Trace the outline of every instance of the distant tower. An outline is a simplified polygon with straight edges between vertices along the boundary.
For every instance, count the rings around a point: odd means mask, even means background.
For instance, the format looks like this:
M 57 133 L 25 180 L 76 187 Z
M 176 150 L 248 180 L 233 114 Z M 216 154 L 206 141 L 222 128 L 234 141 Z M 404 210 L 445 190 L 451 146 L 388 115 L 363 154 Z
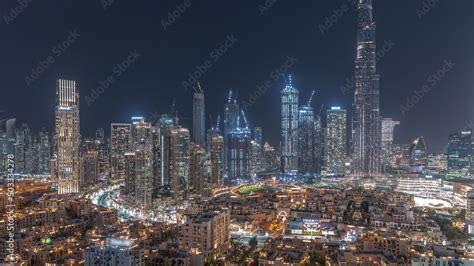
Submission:
M 216 134 L 212 136 L 211 144 L 211 148 L 210 152 L 211 160 L 211 183 L 214 185 L 222 185 L 224 180 L 224 167 L 225 169 L 224 160 L 224 138 L 220 135 Z
M 327 130 L 325 142 L 326 162 L 326 167 L 329 174 L 340 175 L 345 174 L 345 164 L 347 152 L 346 140 L 347 130 L 346 123 L 347 125 L 346 111 L 338 107 L 333 107 L 327 111 Z
M 245 179 L 250 178 L 251 172 L 251 164 L 250 151 L 251 145 L 250 130 L 247 128 L 236 128 L 238 129 L 231 130 L 228 135 L 229 145 L 227 149 L 228 166 L 229 176 L 231 180 L 240 179 Z
M 448 149 L 448 177 L 450 178 L 469 177 L 472 171 L 473 165 L 472 166 L 473 148 L 473 143 L 472 131 L 469 129 L 460 132 L 454 133 L 449 135 Z
M 56 116 L 55 129 L 56 147 L 55 151 L 57 158 L 56 165 L 57 169 L 58 194 L 79 193 L 79 184 L 80 176 L 79 172 L 80 162 L 80 133 L 79 100 L 79 93 L 76 87 L 75 81 L 61 79 L 57 81 L 56 96 Z
M 132 117 L 132 147 L 135 154 L 135 198 L 137 203 L 142 207 L 147 208 L 152 206 L 153 180 L 153 168 L 152 166 L 153 160 L 152 128 L 150 123 L 144 121 L 143 117 Z M 124 153 L 125 164 L 127 162 L 125 155 L 129 153 Z M 124 170 L 129 167 L 125 165 Z
M 224 132 L 225 162 L 226 170 L 228 171 L 227 167 L 229 164 L 228 153 L 227 149 L 229 146 L 229 139 L 228 137 L 230 132 L 238 128 L 239 116 L 239 104 L 237 103 L 236 96 L 233 96 L 232 91 L 230 89 L 227 102 L 224 105 Z
M 374 177 L 380 174 L 381 170 L 381 123 L 379 97 L 379 76 L 376 72 L 376 37 L 375 39 L 376 26 L 372 14 L 372 0 L 359 0 L 358 11 L 359 9 L 359 16 L 357 42 L 357 55 L 355 65 L 355 94 L 353 106 L 353 125 L 352 142 L 353 172 L 354 176 L 363 178 L 370 177 Z
M 427 165 L 428 158 L 426 145 L 423 136 L 419 137 L 413 141 L 410 147 L 409 154 L 409 158 L 410 168 L 411 172 L 421 173 L 423 170 Z
M 389 169 L 392 163 L 392 153 L 393 155 L 392 149 L 394 137 L 394 130 L 396 126 L 400 124 L 400 122 L 399 121 L 395 121 L 391 118 L 383 118 L 382 123 L 382 140 L 381 144 L 382 150 L 381 159 L 383 166 L 383 170 Z
M 198 90 L 195 91 L 193 101 L 193 139 L 194 143 L 198 144 L 202 147 L 205 147 L 205 98 L 204 93 L 199 83 L 198 84 Z
M 314 111 L 311 105 L 312 99 L 314 95 L 314 91 L 313 91 L 307 104 L 300 107 L 299 112 L 299 141 L 299 171 L 302 173 L 314 173 L 316 169 L 315 158 L 315 128 Z
M 132 150 L 132 142 L 131 129 L 132 125 L 129 123 L 111 123 L 111 136 L 110 140 L 111 144 L 111 152 L 110 157 L 111 161 L 110 163 L 111 175 L 110 173 L 111 180 L 117 180 L 125 178 L 125 163 L 126 165 L 125 157 L 125 153 Z
M 179 127 L 176 127 L 171 130 L 170 147 L 170 179 L 169 181 L 171 193 L 173 198 L 187 198 L 189 190 L 189 174 L 190 152 L 190 135 L 188 129 Z
M 291 75 L 289 77 L 288 82 L 281 92 L 281 134 L 282 156 L 282 170 L 283 174 L 296 174 L 298 171 L 298 132 L 299 128 L 298 111 L 298 107 L 299 91 L 293 87 Z

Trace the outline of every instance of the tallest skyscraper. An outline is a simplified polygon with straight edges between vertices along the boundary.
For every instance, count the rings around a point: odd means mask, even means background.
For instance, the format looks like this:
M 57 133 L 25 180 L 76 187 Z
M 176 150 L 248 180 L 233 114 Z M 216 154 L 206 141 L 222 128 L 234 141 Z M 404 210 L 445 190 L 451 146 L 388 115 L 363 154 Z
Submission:
M 359 16 L 357 36 L 357 54 L 355 64 L 355 91 L 353 121 L 353 134 L 352 139 L 353 151 L 353 174 L 357 177 L 372 177 L 376 176 L 380 173 L 381 169 L 380 150 L 381 152 L 381 123 L 379 98 L 380 94 L 379 87 L 379 76 L 376 72 L 376 26 L 373 17 L 373 13 L 372 0 L 359 0 L 358 8 Z

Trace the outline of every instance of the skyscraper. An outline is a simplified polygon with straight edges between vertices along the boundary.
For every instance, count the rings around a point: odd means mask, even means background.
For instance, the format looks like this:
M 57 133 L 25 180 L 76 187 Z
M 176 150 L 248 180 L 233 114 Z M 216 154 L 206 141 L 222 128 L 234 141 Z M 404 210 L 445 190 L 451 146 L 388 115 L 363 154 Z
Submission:
M 222 185 L 224 180 L 224 140 L 221 135 L 216 134 L 212 137 L 210 154 L 211 156 L 211 181 L 212 185 Z
M 299 112 L 299 171 L 302 173 L 315 173 L 314 154 L 314 143 L 315 139 L 314 132 L 314 112 L 311 106 L 304 105 L 300 107 Z
M 111 163 L 110 167 L 111 175 L 110 173 L 111 180 L 116 180 L 125 178 L 125 160 L 124 153 L 132 150 L 131 124 L 127 123 L 111 123 L 111 150 L 110 155 Z
M 262 127 L 255 127 L 254 130 L 255 149 L 254 160 L 254 169 L 256 173 L 264 170 L 263 165 L 263 131 Z
M 190 152 L 190 135 L 188 129 L 177 126 L 171 130 L 170 167 L 170 188 L 171 194 L 173 198 L 186 198 L 188 194 L 189 190 L 189 174 Z
M 412 172 L 422 173 L 423 168 L 427 166 L 428 157 L 426 145 L 423 137 L 421 136 L 420 136 L 413 141 L 410 146 L 409 155 L 409 161 L 411 173 Z
M 283 174 L 297 174 L 298 170 L 298 132 L 299 128 L 298 111 L 298 107 L 299 91 L 294 87 L 293 87 L 291 74 L 287 83 L 281 92 L 281 135 L 282 157 L 282 170 Z
M 358 9 L 359 13 L 359 17 L 357 39 L 357 54 L 355 64 L 355 93 L 354 102 L 352 143 L 353 171 L 354 176 L 359 177 L 373 177 L 379 175 L 381 171 L 380 150 L 381 152 L 381 123 L 379 99 L 379 76 L 376 72 L 376 26 L 372 14 L 372 0 L 359 0 Z
M 314 119 L 314 168 L 316 173 L 320 173 L 323 159 L 324 145 L 324 135 L 322 126 L 321 117 L 317 114 Z
M 389 169 L 392 163 L 392 149 L 394 137 L 394 128 L 401 123 L 399 121 L 395 121 L 391 118 L 383 118 L 382 123 L 382 142 L 381 146 L 382 150 L 381 159 L 384 171 Z
M 333 175 L 341 175 L 345 173 L 345 166 L 347 151 L 346 141 L 347 129 L 346 125 L 347 121 L 346 114 L 346 110 L 344 110 L 339 107 L 333 107 L 327 111 L 327 128 L 325 142 L 326 162 L 326 166 L 328 174 Z
M 56 170 L 59 194 L 75 193 L 79 192 L 79 182 L 80 178 L 79 174 L 80 160 L 79 162 L 80 150 L 80 132 L 79 101 L 79 93 L 76 87 L 75 81 L 61 79 L 57 81 L 56 98 L 56 114 L 55 131 L 56 147 L 55 151 L 57 159 L 56 164 Z
M 194 143 L 198 144 L 202 147 L 205 147 L 205 98 L 204 93 L 199 83 L 198 84 L 199 90 L 194 93 L 193 104 L 193 139 Z
M 250 150 L 251 146 L 250 130 L 247 128 L 236 128 L 238 129 L 231 130 L 228 135 L 228 145 L 227 149 L 228 167 L 229 176 L 233 182 L 235 179 L 246 179 L 250 178 L 251 172 L 251 154 Z
M 15 169 L 16 173 L 25 174 L 27 173 L 27 163 L 31 163 L 31 160 L 26 160 L 28 159 L 27 152 L 30 148 L 32 139 L 31 138 L 31 133 L 29 129 L 27 124 L 22 124 L 21 128 L 17 129 L 15 133 L 16 137 L 14 146 L 15 156 Z
M 152 132 L 151 124 L 146 122 L 143 117 L 132 117 L 132 147 L 135 154 L 135 198 L 137 203 L 141 206 L 146 208 L 151 207 L 152 202 L 153 184 L 153 170 L 152 165 L 153 155 Z
M 229 96 L 227 101 L 224 105 L 224 145 L 225 151 L 224 155 L 226 171 L 228 171 L 229 160 L 227 156 L 230 153 L 226 150 L 229 146 L 229 141 L 228 137 L 231 130 L 234 130 L 238 128 L 239 118 L 239 105 L 237 102 L 235 95 L 233 100 L 232 90 L 229 91 Z
M 43 128 L 39 133 L 38 138 L 39 136 L 39 146 L 38 150 L 39 162 L 39 172 L 42 174 L 49 174 L 50 172 L 50 167 L 51 149 L 51 145 L 48 132 Z
M 472 130 L 465 130 L 460 132 L 454 133 L 449 136 L 448 149 L 448 177 L 454 178 L 459 177 L 465 177 L 469 176 L 471 172 L 472 142 Z

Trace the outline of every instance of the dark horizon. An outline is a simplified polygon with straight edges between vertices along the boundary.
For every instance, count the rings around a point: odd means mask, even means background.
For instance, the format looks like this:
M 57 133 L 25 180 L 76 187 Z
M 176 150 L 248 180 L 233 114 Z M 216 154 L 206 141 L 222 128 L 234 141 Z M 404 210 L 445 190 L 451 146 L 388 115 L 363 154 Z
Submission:
M 264 140 L 278 147 L 280 136 L 280 91 L 284 83 L 283 79 L 274 80 L 270 73 L 287 61 L 287 57 L 296 57 L 297 61 L 286 74 L 293 74 L 295 87 L 300 90 L 300 105 L 306 102 L 312 90 L 316 89 L 313 105 L 317 113 L 323 103 L 325 111 L 332 106 L 340 106 L 352 113 L 353 89 L 341 89 L 353 75 L 357 27 L 356 9 L 347 1 L 324 1 L 300 3 L 296 6 L 286 2 L 277 1 L 261 15 L 260 3 L 196 3 L 192 1 L 172 24 L 162 22 L 185 1 L 168 1 L 161 6 L 157 3 L 135 4 L 117 0 L 104 9 L 99 0 L 93 3 L 67 3 L 59 0 L 47 3 L 32 2 L 12 20 L 3 21 L 4 41 L 1 67 L 4 74 L 0 79 L 4 93 L 0 103 L 1 117 L 17 117 L 18 124 L 27 123 L 35 132 L 45 125 L 51 132 L 54 126 L 55 80 L 61 78 L 77 80 L 81 98 L 81 132 L 84 137 L 92 136 L 96 128 L 104 128 L 108 135 L 111 122 L 129 122 L 132 116 L 141 115 L 147 117 L 154 113 L 169 113 L 174 98 L 184 126 L 192 129 L 192 88 L 185 89 L 182 84 L 189 74 L 209 60 L 213 63 L 199 79 L 206 95 L 206 127 L 210 127 L 209 114 L 215 119 L 222 112 L 228 89 L 239 89 L 239 101 L 248 101 L 249 95 L 269 79 L 271 84 L 264 95 L 249 107 L 246 114 L 252 127 L 262 125 Z M 423 134 L 430 152 L 444 152 L 449 134 L 472 124 L 472 82 L 473 54 L 466 54 L 474 43 L 471 31 L 474 21 L 470 13 L 474 4 L 467 0 L 450 3 L 441 0 L 420 18 L 416 11 L 423 7 L 424 1 L 409 1 L 383 2 L 374 0 L 374 13 L 377 25 L 377 49 L 381 52 L 376 71 L 381 75 L 381 115 L 402 121 L 395 131 L 395 143 L 408 143 Z M 455 65 L 403 116 L 400 106 L 426 84 L 431 85 L 430 77 L 445 65 L 446 59 Z M 90 105 L 86 104 L 101 81 L 106 82 L 111 74 L 115 79 Z M 31 78 L 31 70 L 43 64 L 51 55 L 54 60 L 38 78 Z M 327 17 L 340 14 L 339 19 L 322 34 L 320 25 L 325 23 Z M 10 0 L 0 4 L 6 16 L 18 3 Z M 117 70 L 116 66 L 130 56 L 134 59 L 129 68 Z M 221 57 L 211 52 L 227 42 L 228 49 Z M 69 38 L 69 49 L 53 49 Z

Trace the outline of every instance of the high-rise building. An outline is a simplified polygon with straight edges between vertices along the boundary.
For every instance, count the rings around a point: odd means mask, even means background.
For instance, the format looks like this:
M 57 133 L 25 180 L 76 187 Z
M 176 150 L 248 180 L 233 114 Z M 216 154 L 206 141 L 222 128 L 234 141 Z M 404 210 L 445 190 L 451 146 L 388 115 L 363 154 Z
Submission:
M 193 104 L 193 139 L 194 143 L 201 145 L 201 147 L 205 147 L 205 97 L 204 93 L 201 88 L 198 82 L 199 90 L 194 93 Z
M 49 174 L 50 172 L 51 147 L 51 145 L 49 135 L 47 131 L 46 131 L 44 127 L 38 134 L 39 140 L 38 154 L 39 160 L 39 172 L 42 174 Z
M 448 149 L 448 176 L 452 178 L 461 177 L 465 177 L 469 176 L 471 172 L 472 154 L 472 130 L 465 130 L 460 132 L 454 133 L 449 136 Z
M 219 186 L 223 184 L 224 178 L 224 171 L 225 167 L 224 162 L 224 138 L 220 135 L 216 134 L 212 137 L 211 144 L 211 148 L 210 152 L 211 160 L 211 184 Z
M 420 136 L 413 141 L 410 147 L 409 153 L 409 157 L 410 171 L 416 173 L 420 173 L 424 170 L 422 169 L 427 166 L 428 156 L 427 151 L 426 144 L 423 137 L 421 136 Z
M 282 157 L 281 161 L 283 174 L 298 174 L 298 138 L 299 122 L 298 118 L 299 112 L 298 108 L 299 92 L 293 85 L 291 75 L 290 75 L 287 83 L 281 92 L 281 135 Z
M 152 166 L 153 156 L 152 127 L 150 123 L 146 122 L 143 117 L 132 117 L 132 147 L 135 154 L 135 200 L 142 208 L 148 208 L 152 206 L 153 184 L 153 170 Z
M 346 167 L 345 165 L 347 153 L 346 139 L 347 131 L 347 111 L 338 107 L 333 107 L 327 111 L 327 125 L 325 143 L 325 151 L 326 165 L 327 171 L 329 175 L 342 175 L 345 173 Z
M 299 142 L 299 171 L 304 174 L 309 173 L 313 173 L 316 171 L 315 166 L 315 159 L 314 157 L 315 153 L 314 148 L 315 150 L 315 129 L 314 112 L 311 106 L 304 105 L 300 107 L 299 112 Z
M 228 137 L 230 132 L 238 128 L 239 126 L 239 120 L 240 110 L 239 105 L 237 102 L 235 95 L 233 100 L 232 90 L 230 90 L 228 99 L 224 106 L 224 122 L 223 120 L 224 126 L 224 145 L 225 151 L 224 155 L 226 164 L 225 162 L 226 171 L 230 171 L 227 168 L 229 164 L 229 158 L 227 157 L 229 153 L 227 149 L 229 146 L 229 141 Z
M 97 153 L 98 157 L 98 165 L 99 169 L 98 170 L 99 178 L 102 180 L 106 180 L 109 175 L 110 163 L 109 155 L 106 143 L 104 129 L 100 128 L 96 129 L 96 130 L 94 142 L 94 149 Z
M 31 133 L 27 124 L 22 124 L 21 128 L 17 129 L 15 133 L 16 137 L 14 146 L 15 156 L 15 169 L 16 173 L 25 174 L 27 173 L 27 163 L 31 163 L 27 155 L 27 151 L 31 149 L 32 143 L 32 138 Z
M 181 198 L 186 199 L 188 195 L 189 189 L 189 174 L 190 152 L 190 134 L 188 129 L 177 126 L 171 130 L 170 167 L 170 188 L 171 194 L 173 198 Z
M 81 179 L 80 183 L 81 187 L 84 186 L 94 185 L 97 184 L 98 179 L 99 175 L 99 171 L 98 152 L 94 150 L 86 150 L 82 155 L 80 159 L 81 163 L 80 174 Z
M 357 177 L 373 177 L 379 175 L 381 171 L 381 162 L 380 158 L 381 146 L 381 123 L 379 98 L 379 76 L 376 71 L 376 27 L 372 12 L 372 0 L 359 0 L 358 8 L 359 16 L 357 36 L 357 54 L 355 62 L 355 90 L 353 118 L 352 149 L 353 175 Z
M 5 128 L 7 143 L 7 153 L 14 153 L 14 144 L 16 140 L 15 131 L 16 125 L 15 127 L 16 121 L 16 120 L 17 119 L 14 118 L 6 120 L 5 124 Z
M 125 174 L 124 191 L 123 189 L 124 194 L 128 195 L 133 196 L 135 195 L 136 183 L 137 182 L 136 177 L 136 156 L 135 152 L 125 152 L 124 156 L 125 158 Z
M 263 147 L 263 156 L 264 166 L 264 170 L 268 172 L 276 171 L 279 169 L 278 162 L 277 153 L 275 149 L 270 144 L 266 143 L 265 143 Z
M 250 130 L 247 128 L 236 128 L 238 129 L 231 130 L 227 136 L 228 140 L 227 154 L 228 164 L 228 172 L 229 178 L 233 181 L 237 179 L 247 179 L 251 177 L 251 151 L 250 153 L 251 143 Z
M 111 159 L 110 166 L 110 174 L 111 180 L 117 180 L 125 178 L 125 158 L 124 156 L 125 152 L 131 151 L 132 149 L 131 124 L 127 123 L 111 123 L 111 137 L 110 141 L 111 145 L 110 158 Z
M 56 100 L 56 131 L 55 136 L 56 146 L 55 153 L 57 158 L 56 163 L 56 170 L 59 194 L 75 193 L 79 192 L 80 170 L 80 133 L 79 100 L 79 93 L 76 87 L 75 81 L 61 79 L 57 81 Z
M 210 160 L 209 159 L 205 149 L 199 145 L 193 143 L 190 148 L 189 179 L 189 191 L 196 194 L 201 195 L 208 195 L 210 190 L 210 171 L 208 171 L 206 161 Z
M 383 118 L 382 123 L 382 140 L 381 144 L 382 149 L 381 158 L 383 169 L 384 171 L 389 170 L 393 162 L 392 161 L 392 149 L 394 137 L 394 130 L 396 126 L 400 124 L 400 122 L 399 121 L 395 121 L 391 118 Z
M 254 172 L 256 173 L 260 172 L 264 170 L 263 163 L 263 131 L 262 127 L 255 127 L 254 130 L 255 149 L 254 154 L 254 160 L 253 164 Z
M 160 148 L 159 155 L 159 166 L 160 172 L 159 176 L 161 180 L 160 181 L 160 185 L 163 187 L 170 187 L 170 176 L 171 170 L 170 166 L 171 164 L 170 160 L 171 156 L 171 143 L 172 131 L 175 127 L 175 120 L 170 116 L 165 114 L 160 117 L 158 125 L 159 129 L 159 150 Z
M 313 154 L 314 162 L 314 169 L 316 173 L 321 173 L 321 169 L 323 160 L 324 144 L 324 134 L 322 126 L 321 117 L 318 115 L 316 115 L 314 121 L 314 156 Z

